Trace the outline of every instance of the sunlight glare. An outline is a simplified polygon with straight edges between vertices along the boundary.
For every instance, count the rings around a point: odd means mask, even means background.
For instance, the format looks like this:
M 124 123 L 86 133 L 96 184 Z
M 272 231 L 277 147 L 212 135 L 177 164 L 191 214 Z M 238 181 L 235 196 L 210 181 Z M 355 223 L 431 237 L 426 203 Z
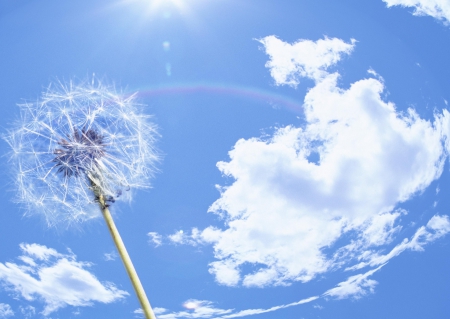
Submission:
M 184 303 L 183 306 L 184 307 L 187 309 L 191 310 L 195 309 L 199 307 L 199 303 L 195 301 L 188 301 Z
M 184 0 L 151 0 L 150 3 L 152 8 L 156 8 L 162 5 L 169 4 L 171 4 L 180 9 L 184 8 L 185 5 Z

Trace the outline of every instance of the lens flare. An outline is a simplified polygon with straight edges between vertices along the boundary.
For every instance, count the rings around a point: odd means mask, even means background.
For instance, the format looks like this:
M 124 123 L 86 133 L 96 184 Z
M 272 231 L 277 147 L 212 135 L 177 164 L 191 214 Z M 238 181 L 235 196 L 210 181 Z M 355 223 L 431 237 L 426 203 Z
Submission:
M 193 310 L 197 308 L 201 305 L 201 301 L 193 300 L 190 300 L 186 301 L 183 305 L 184 308 L 191 310 Z

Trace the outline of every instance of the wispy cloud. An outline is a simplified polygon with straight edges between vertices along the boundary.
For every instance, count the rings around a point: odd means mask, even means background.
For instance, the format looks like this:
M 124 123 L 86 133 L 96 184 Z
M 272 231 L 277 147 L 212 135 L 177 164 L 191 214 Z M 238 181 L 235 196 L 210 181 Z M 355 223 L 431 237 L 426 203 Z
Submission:
M 162 236 L 156 232 L 150 232 L 147 234 L 149 238 L 149 243 L 153 244 L 156 247 L 160 247 L 158 246 L 162 245 Z
M 377 284 L 376 280 L 367 279 L 384 266 L 393 258 L 399 255 L 406 250 L 418 251 L 422 251 L 426 245 L 435 241 L 450 232 L 450 220 L 448 216 L 434 215 L 429 221 L 426 226 L 419 227 L 411 239 L 405 238 L 402 242 L 394 247 L 389 253 L 384 255 L 374 254 L 367 254 L 362 258 L 370 261 L 360 263 L 353 267 L 348 268 L 345 270 L 357 270 L 366 267 L 378 267 L 357 275 L 349 277 L 346 281 L 340 283 L 335 287 L 324 293 L 323 296 L 328 297 L 334 297 L 338 299 L 353 298 L 359 298 L 369 293 L 373 293 L 374 288 Z
M 7 318 L 15 315 L 10 305 L 9 304 L 1 303 L 0 304 L 0 318 Z
M 335 287 L 331 289 L 324 293 L 324 296 L 334 297 L 338 299 L 345 299 L 351 297 L 358 299 L 367 294 L 374 292 L 374 288 L 377 284 L 376 280 L 368 279 L 371 275 L 379 270 L 382 266 L 371 270 L 363 274 L 360 274 L 349 277 L 346 281 L 340 283 Z
M 222 309 L 214 307 L 213 303 L 209 301 L 203 300 L 190 299 L 183 303 L 183 307 L 187 310 L 176 312 L 168 312 L 168 310 L 163 308 L 159 308 L 158 319 L 165 319 L 188 318 L 215 318 L 215 317 L 230 313 L 234 310 L 230 309 Z
M 36 311 L 35 307 L 31 306 L 32 305 L 27 305 L 19 308 L 23 318 L 31 318 L 35 316 L 36 312 Z
M 171 235 L 168 236 L 168 238 L 172 243 L 176 244 L 180 244 L 196 246 L 198 243 L 202 241 L 201 233 L 200 232 L 197 228 L 193 228 L 190 234 L 185 233 L 183 230 L 180 230 Z
M 273 307 L 266 309 L 249 309 L 240 311 L 229 315 L 223 316 L 220 318 L 234 318 L 260 314 L 276 311 L 278 310 L 287 308 L 304 304 L 317 300 L 320 296 L 313 296 L 299 301 L 283 305 Z
M 411 7 L 415 9 L 413 14 L 418 16 L 422 16 L 427 15 L 442 21 L 448 26 L 450 23 L 450 2 L 447 0 L 383 0 L 387 5 L 388 7 L 395 6 Z
M 418 229 L 413 237 L 409 240 L 405 239 L 387 254 L 370 253 L 365 255 L 362 259 L 367 260 L 349 268 L 348 266 L 347 270 L 351 270 L 360 269 L 368 266 L 373 267 L 386 264 L 390 260 L 407 250 L 418 251 L 424 250 L 424 246 L 449 233 L 450 231 L 450 221 L 448 216 L 435 215 L 429 221 L 426 226 L 423 226 Z
M 116 288 L 114 284 L 107 282 L 101 282 L 90 272 L 86 268 L 91 267 L 90 263 L 77 261 L 74 253 L 62 254 L 51 248 L 37 244 L 21 244 L 22 255 L 18 257 L 21 263 L 0 263 L 0 281 L 4 289 L 15 292 L 19 296 L 28 301 L 39 300 L 44 302 L 45 306 L 42 312 L 45 316 L 65 306 L 90 306 L 95 302 L 110 303 L 124 298 L 128 293 Z M 26 310 L 29 314 L 30 309 Z
M 112 261 L 116 260 L 118 256 L 116 252 L 114 251 L 110 252 L 112 253 L 104 253 L 104 256 L 103 257 L 105 261 Z
M 407 250 L 422 250 L 428 244 L 442 237 L 450 232 L 450 220 L 448 216 L 434 215 L 425 226 L 419 227 L 413 236 L 409 239 L 405 238 L 401 243 L 397 245 L 388 253 L 384 255 L 370 256 L 365 256 L 372 262 L 362 263 L 355 267 L 348 268 L 347 271 L 354 270 L 358 270 L 364 267 L 375 267 L 365 272 L 350 276 L 345 280 L 318 296 L 309 297 L 296 302 L 275 306 L 268 308 L 247 309 L 238 311 L 234 309 L 222 309 L 214 307 L 212 302 L 208 301 L 192 299 L 186 301 L 182 304 L 187 310 L 177 312 L 173 312 L 164 308 L 159 308 L 158 318 L 163 319 L 188 318 L 210 318 L 223 319 L 243 317 L 271 312 L 308 303 L 320 299 L 346 299 L 350 298 L 354 299 L 358 299 L 374 292 L 375 288 L 378 283 L 376 280 L 370 278 L 383 267 L 393 258 Z M 314 308 L 322 309 L 323 307 L 315 304 Z
M 159 315 L 164 313 L 168 312 L 168 310 L 164 308 L 158 307 L 154 307 L 153 310 L 154 314 L 158 316 L 159 319 Z M 145 317 L 144 316 L 144 314 L 142 308 L 139 308 L 133 311 L 136 317 L 141 318 Z
M 273 307 L 265 309 L 261 308 L 236 311 L 233 309 L 222 309 L 215 307 L 213 301 L 190 299 L 184 302 L 183 307 L 187 310 L 176 312 L 171 312 L 167 309 L 163 308 L 159 308 L 158 319 L 194 318 L 207 318 L 224 319 L 244 317 L 254 315 L 277 311 L 278 310 L 308 303 L 313 301 L 319 298 L 319 296 L 316 296 L 304 299 L 299 301 L 283 305 Z

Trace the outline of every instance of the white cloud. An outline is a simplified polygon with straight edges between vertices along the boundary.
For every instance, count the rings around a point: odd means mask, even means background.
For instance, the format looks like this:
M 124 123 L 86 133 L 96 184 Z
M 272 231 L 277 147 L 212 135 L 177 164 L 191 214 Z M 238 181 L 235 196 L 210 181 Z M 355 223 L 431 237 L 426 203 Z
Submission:
M 160 307 L 155 307 L 153 310 L 156 316 L 157 315 L 162 314 L 168 311 L 167 309 Z
M 318 304 L 317 304 L 313 306 L 313 308 L 321 310 L 325 308 L 324 307 Z
M 248 316 L 261 314 L 304 304 L 317 300 L 320 296 L 313 296 L 315 297 L 306 298 L 296 302 L 264 309 L 260 308 L 256 309 L 249 309 L 238 311 L 234 311 L 234 309 L 222 309 L 213 307 L 213 301 L 190 299 L 183 303 L 183 307 L 187 309 L 186 311 L 172 312 L 164 308 L 154 308 L 159 309 L 158 314 L 155 309 L 155 314 L 157 314 L 159 319 L 193 318 L 207 318 L 224 319 L 244 317 Z
M 133 312 L 136 316 L 134 317 L 142 318 L 144 315 L 142 308 L 137 308 L 139 309 L 134 310 L 134 312 Z
M 349 54 L 353 49 L 355 40 L 351 39 L 351 43 L 347 43 L 337 38 L 329 38 L 321 39 L 315 42 L 310 40 L 300 40 L 292 44 L 286 43 L 274 36 L 268 36 L 259 40 L 264 46 L 266 53 L 270 56 L 270 60 L 266 63 L 266 67 L 270 69 L 271 74 L 277 85 L 289 85 L 295 87 L 299 84 L 299 77 L 306 77 L 317 81 L 325 77 L 328 73 L 326 69 L 335 64 L 340 60 L 343 54 Z
M 361 258 L 369 261 L 362 262 L 352 267 L 347 268 L 346 270 L 356 270 L 368 266 L 377 268 L 372 269 L 363 274 L 359 274 L 354 276 L 349 277 L 346 281 L 339 283 L 336 287 L 329 290 L 322 295 L 326 297 L 329 296 L 341 299 L 352 297 L 359 298 L 369 293 L 373 293 L 375 287 L 377 283 L 376 281 L 368 278 L 383 267 L 393 258 L 407 250 L 418 251 L 422 251 L 426 245 L 442 237 L 450 232 L 450 220 L 448 216 L 434 215 L 429 221 L 426 226 L 423 226 L 418 229 L 410 240 L 405 238 L 402 242 L 394 247 L 388 254 L 380 255 L 376 253 L 372 254 L 367 254 Z
M 28 305 L 29 306 L 21 307 L 20 306 L 20 311 L 22 315 L 23 318 L 31 318 L 36 315 L 36 310 L 34 306 Z
M 386 264 L 391 259 L 397 256 L 406 250 L 419 251 L 423 251 L 424 246 L 442 237 L 450 232 L 450 221 L 448 216 L 434 215 L 426 225 L 419 228 L 415 233 L 413 237 L 409 240 L 405 238 L 401 243 L 397 245 L 387 254 L 379 254 L 375 252 L 368 253 L 361 257 L 361 259 L 366 260 L 355 265 L 346 269 L 351 270 L 360 269 L 367 266 L 374 267 Z
M 189 236 L 185 236 L 187 235 L 182 231 L 184 230 L 180 230 L 175 233 L 169 236 L 168 237 L 170 241 L 176 244 L 186 244 L 186 241 L 189 240 Z
M 162 236 L 156 232 L 150 232 L 147 234 L 149 238 L 149 243 L 153 244 L 156 247 L 158 247 L 162 245 Z
M 419 118 L 412 109 L 403 117 L 396 112 L 393 104 L 382 101 L 380 94 L 383 88 L 381 83 L 374 79 L 367 79 L 356 82 L 347 91 L 336 87 L 337 75 L 330 75 L 309 91 L 305 99 L 306 118 L 308 125 L 303 129 L 290 126 L 278 129 L 270 140 L 252 139 L 238 141 L 230 154 L 231 162 L 219 162 L 218 167 L 224 175 L 233 177 L 236 181 L 230 186 L 221 188 L 221 198 L 211 206 L 210 211 L 223 215 L 228 219 L 228 228 L 224 230 L 208 228 L 217 237 L 209 241 L 214 245 L 217 261 L 211 265 L 211 269 L 216 275 L 219 282 L 231 285 L 236 284 L 236 275 L 228 282 L 221 279 L 222 274 L 233 273 L 243 264 L 250 263 L 260 268 L 255 273 L 244 275 L 243 284 L 247 286 L 263 286 L 269 284 L 280 284 L 290 281 L 307 281 L 333 267 L 333 261 L 323 254 L 322 250 L 330 246 L 345 233 L 355 230 L 365 246 L 386 244 L 398 228 L 393 225 L 401 214 L 392 210 L 395 205 L 410 198 L 414 194 L 422 190 L 441 174 L 443 165 L 443 147 L 437 118 L 435 125 Z M 319 163 L 308 162 L 308 156 L 315 151 L 320 157 Z
M 112 261 L 116 260 L 118 256 L 116 252 L 114 251 L 110 252 L 112 253 L 104 253 L 104 260 L 107 261 Z
M 420 16 L 428 15 L 442 21 L 448 25 L 450 22 L 450 2 L 447 0 L 383 0 L 387 5 L 388 7 L 395 6 L 412 7 L 415 9 L 414 14 Z
M 164 314 L 164 313 L 168 312 L 168 310 L 164 308 L 158 307 L 154 307 L 153 310 L 154 314 L 159 317 L 160 314 Z M 133 312 L 136 316 L 137 317 L 142 318 L 144 317 L 144 313 L 142 309 L 143 308 L 139 308 L 135 310 Z
M 222 261 L 217 261 L 210 263 L 210 267 L 209 272 L 215 276 L 218 283 L 226 285 L 234 286 L 238 284 L 241 278 L 239 270 L 234 260 L 220 260 Z
M 322 273 L 344 266 L 362 257 L 376 254 L 394 239 L 401 227 L 399 220 L 407 212 L 394 207 L 420 192 L 441 175 L 446 155 L 443 144 L 444 137 L 450 133 L 450 117 L 447 111 L 436 115 L 433 122 L 421 119 L 412 108 L 403 113 L 398 112 L 393 103 L 384 101 L 381 97 L 384 87 L 382 80 L 370 78 L 357 81 L 347 89 L 337 87 L 338 73 L 327 74 L 326 67 L 338 61 L 341 53 L 351 50 L 352 45 L 333 39 L 343 47 L 339 50 L 331 45 L 327 46 L 332 58 L 323 59 L 324 50 L 318 50 L 313 44 L 328 39 L 307 43 L 312 53 L 300 63 L 287 64 L 281 74 L 271 72 L 277 82 L 292 85 L 288 77 L 310 76 L 316 79 L 316 84 L 304 97 L 305 127 L 288 126 L 276 129 L 271 138 L 240 139 L 229 153 L 230 161 L 217 163 L 220 172 L 235 179 L 231 185 L 219 188 L 221 196 L 208 210 L 224 218 L 227 226 L 223 229 L 209 227 L 188 237 L 185 233 L 175 233 L 171 241 L 190 244 L 202 242 L 213 245 L 217 261 L 211 262 L 209 270 L 220 284 L 252 286 L 285 285 L 295 281 L 305 282 Z M 283 51 L 269 51 L 273 68 L 283 63 L 272 62 L 285 59 Z M 263 41 L 268 46 L 290 47 L 274 37 Z M 352 238 L 351 244 L 335 245 L 344 235 Z M 254 272 L 243 273 L 243 265 L 253 265 Z M 318 161 L 309 160 L 312 153 L 319 157 Z
M 368 279 L 369 275 L 370 276 L 381 268 L 382 266 L 378 267 L 369 271 L 364 274 L 360 274 L 353 276 L 349 277 L 346 281 L 340 283 L 335 287 L 331 289 L 324 293 L 324 296 L 334 297 L 338 299 L 343 299 L 351 297 L 358 299 L 367 294 L 374 292 L 374 288 L 377 284 L 376 280 Z
M 226 315 L 219 318 L 234 318 L 260 314 L 264 313 L 273 312 L 278 310 L 283 309 L 308 303 L 316 300 L 320 297 L 318 296 L 314 296 L 309 298 L 303 299 L 299 301 L 288 304 L 277 306 L 272 307 L 267 309 L 250 309 L 244 310 L 228 315 Z
M 188 318 L 216 318 L 219 316 L 230 313 L 234 310 L 230 309 L 226 309 L 215 308 L 211 301 L 191 299 L 186 301 L 183 305 L 187 310 L 178 312 L 168 312 L 168 310 L 164 308 L 158 308 L 158 319 L 165 319 Z
M 184 244 L 196 246 L 200 239 L 200 232 L 197 228 L 193 228 L 190 235 L 186 234 L 183 230 L 180 230 L 171 235 L 168 236 L 168 238 L 172 243 L 177 244 Z
M 362 273 L 351 276 L 346 280 L 338 284 L 333 288 L 329 289 L 319 296 L 313 296 L 296 302 L 265 308 L 249 309 L 237 311 L 233 309 L 229 309 L 225 310 L 212 307 L 212 302 L 193 299 L 187 300 L 182 306 L 191 311 L 172 312 L 164 308 L 155 308 L 155 312 L 160 319 L 191 318 L 206 318 L 225 319 L 243 317 L 271 312 L 312 302 L 321 298 L 327 299 L 330 297 L 338 299 L 342 299 L 351 298 L 358 299 L 368 294 L 374 293 L 374 289 L 378 283 L 374 280 L 369 278 L 383 267 L 393 258 L 407 250 L 423 250 L 424 246 L 442 237 L 450 232 L 450 218 L 446 216 L 435 215 L 429 221 L 426 226 L 419 227 L 410 240 L 404 238 L 403 242 L 395 246 L 389 253 L 384 255 L 367 254 L 361 258 L 365 259 L 369 259 L 370 262 L 361 263 L 353 267 L 348 268 L 345 270 L 357 270 L 366 266 L 377 267 Z M 323 307 L 317 304 L 312 307 L 319 309 L 323 309 Z M 135 313 L 142 313 L 138 309 Z M 198 308 L 200 310 L 192 311 Z
M 21 244 L 20 247 L 23 253 L 18 259 L 24 263 L 20 264 L 7 262 L 0 264 L 0 281 L 4 288 L 29 301 L 42 300 L 45 304 L 42 314 L 47 315 L 65 306 L 90 306 L 95 302 L 110 303 L 125 297 L 128 293 L 118 289 L 111 283 L 102 283 L 90 272 L 86 269 L 92 264 L 77 261 L 75 254 L 60 254 L 55 250 L 39 244 Z
M 9 304 L 1 303 L 0 304 L 0 318 L 5 318 L 9 317 L 14 316 L 14 313 L 12 309 Z

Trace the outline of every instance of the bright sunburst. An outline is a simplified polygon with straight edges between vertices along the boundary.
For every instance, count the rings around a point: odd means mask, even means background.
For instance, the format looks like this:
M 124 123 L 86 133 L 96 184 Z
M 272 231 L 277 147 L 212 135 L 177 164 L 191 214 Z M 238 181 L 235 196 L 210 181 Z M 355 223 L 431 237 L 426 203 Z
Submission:
M 144 11 L 147 13 L 153 13 L 157 12 L 161 10 L 166 10 L 175 9 L 179 11 L 184 11 L 188 8 L 186 0 L 118 0 L 112 4 L 112 6 L 131 5 L 136 5 L 140 7 L 145 7 Z

